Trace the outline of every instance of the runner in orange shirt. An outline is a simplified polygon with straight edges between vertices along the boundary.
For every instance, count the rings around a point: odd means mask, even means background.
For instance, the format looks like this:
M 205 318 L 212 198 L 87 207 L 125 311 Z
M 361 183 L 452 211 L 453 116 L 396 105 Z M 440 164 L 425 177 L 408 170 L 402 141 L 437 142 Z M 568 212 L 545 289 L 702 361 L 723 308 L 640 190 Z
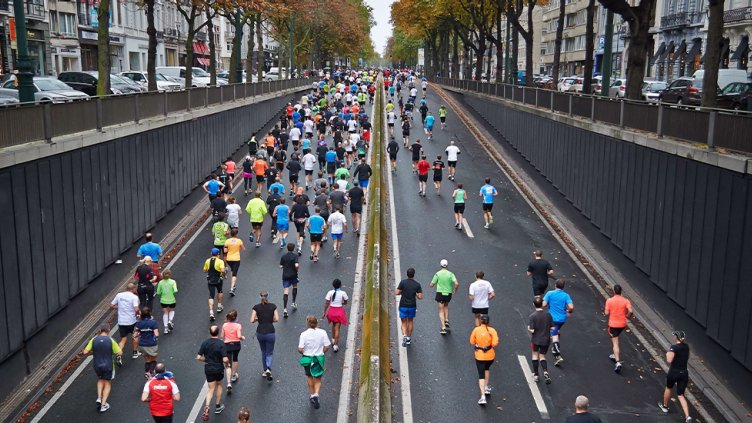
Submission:
M 495 357 L 495 349 L 499 343 L 499 338 L 495 329 L 489 326 L 489 316 L 486 314 L 482 314 L 479 319 L 481 324 L 473 329 L 470 338 L 470 344 L 474 346 L 474 353 L 476 365 L 478 373 L 478 382 L 481 396 L 477 404 L 482 405 L 486 405 L 486 396 L 490 395 L 492 387 L 489 384 L 490 368 L 494 361 Z
M 274 149 L 276 140 L 272 132 L 269 132 L 265 139 L 265 144 L 267 151 L 267 156 L 271 158 L 274 152 Z
M 620 360 L 619 337 L 620 333 L 627 327 L 627 320 L 633 313 L 631 302 L 622 296 L 622 288 L 619 284 L 613 286 L 614 295 L 605 302 L 604 314 L 608 317 L 608 333 L 611 338 L 613 353 L 608 357 L 615 363 L 614 372 L 621 373 L 622 364 Z
M 269 166 L 263 158 L 259 157 L 253 163 L 254 174 L 256 174 L 257 186 L 257 191 L 262 191 L 262 186 L 264 182 L 266 173 Z

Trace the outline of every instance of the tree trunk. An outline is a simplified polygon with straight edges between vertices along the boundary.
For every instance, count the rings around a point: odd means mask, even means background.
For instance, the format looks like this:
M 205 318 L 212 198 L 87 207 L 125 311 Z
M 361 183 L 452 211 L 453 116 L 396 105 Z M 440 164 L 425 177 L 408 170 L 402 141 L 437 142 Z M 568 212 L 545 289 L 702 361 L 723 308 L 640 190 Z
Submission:
M 711 0 L 709 3 L 709 14 L 707 47 L 705 55 L 702 97 L 702 106 L 709 107 L 716 107 L 717 101 L 718 72 L 721 58 L 720 55 L 723 45 L 723 28 L 724 0 Z
M 588 94 L 592 93 L 592 78 L 594 62 L 593 58 L 594 46 L 594 23 L 593 23 L 595 12 L 595 0 L 589 0 L 586 12 L 586 36 L 584 76 L 583 87 L 583 93 Z
M 496 46 L 497 50 L 496 55 L 496 75 L 495 80 L 497 83 L 501 77 L 503 80 L 503 50 L 501 30 L 502 20 L 501 21 L 502 12 L 502 8 L 498 6 L 498 10 L 496 20 Z M 490 82 L 490 75 L 489 80 Z
M 485 51 L 486 42 L 486 38 L 483 34 L 479 34 L 478 41 L 477 39 L 478 46 L 474 49 L 476 62 L 475 69 L 475 79 L 480 81 L 483 70 L 483 59 Z
M 263 36 L 262 27 L 263 18 L 261 13 L 256 15 L 255 25 L 256 27 L 255 34 L 257 38 L 256 43 L 258 47 L 257 60 L 257 76 L 259 81 L 263 80 L 264 56 Z M 279 78 L 282 79 L 283 72 L 282 71 L 282 67 L 279 67 Z
M 98 69 L 97 96 L 110 95 L 110 74 L 111 70 L 109 36 L 109 18 L 110 0 L 101 0 L 97 9 L 98 19 L 98 39 L 97 43 L 98 47 Z
M 517 78 L 519 69 L 518 59 L 519 61 L 519 32 L 516 28 L 512 27 L 512 49 L 511 72 L 511 79 L 513 84 L 517 84 Z
M 627 74 L 626 98 L 634 100 L 641 100 L 641 88 L 644 78 L 645 73 L 647 44 L 650 36 L 649 31 L 651 25 L 652 13 L 640 12 L 634 14 L 634 18 L 629 22 L 630 34 L 630 43 L 628 51 Z M 650 11 L 655 9 L 655 0 L 642 0 L 638 8 L 647 8 L 646 10 Z
M 246 61 L 245 66 L 247 82 L 252 82 L 252 78 L 254 74 L 253 52 L 255 48 L 255 21 L 252 16 L 248 24 L 249 30 L 247 42 L 247 46 Z
M 534 86 L 533 69 L 533 54 L 534 32 L 533 12 L 536 4 L 535 0 L 528 0 L 527 29 L 523 35 L 525 36 L 526 54 L 526 85 L 532 87 Z
M 451 78 L 459 78 L 459 57 L 458 53 L 459 45 L 459 37 L 456 28 L 453 31 L 452 43 L 453 47 L 452 48 L 451 73 Z
M 206 18 L 208 22 L 207 27 L 207 34 L 209 41 L 210 62 L 209 66 L 210 80 L 210 86 L 217 86 L 216 49 L 214 33 L 214 26 L 212 21 L 213 15 L 211 9 L 206 9 Z M 230 70 L 234 72 L 234 69 Z
M 147 69 L 148 91 L 157 91 L 156 70 L 156 57 L 157 43 L 155 21 L 155 0 L 146 0 L 147 32 L 148 36 Z
M 185 76 L 185 85 L 186 89 L 192 88 L 192 71 L 194 55 L 193 44 L 194 39 L 195 35 L 193 22 L 188 22 L 188 30 L 186 36 L 185 46 L 186 48 L 185 71 L 184 78 Z
M 561 55 L 563 40 L 563 34 L 566 0 L 559 0 L 559 12 L 558 19 L 555 42 L 555 46 L 553 62 L 552 76 L 554 87 L 557 87 L 558 81 L 560 77 Z
M 486 79 L 490 82 L 492 66 L 492 57 L 493 43 L 489 42 L 487 52 L 486 74 Z

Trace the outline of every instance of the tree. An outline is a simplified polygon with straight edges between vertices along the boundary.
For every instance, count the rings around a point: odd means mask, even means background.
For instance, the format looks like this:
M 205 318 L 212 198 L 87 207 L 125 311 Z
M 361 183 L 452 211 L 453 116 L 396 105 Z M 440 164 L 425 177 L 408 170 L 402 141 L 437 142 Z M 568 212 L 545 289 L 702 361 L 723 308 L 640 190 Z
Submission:
M 140 6 L 145 8 L 147 20 L 148 49 L 147 52 L 147 75 L 148 91 L 157 91 L 156 70 L 156 57 L 157 43 L 155 21 L 155 0 L 143 0 Z
M 708 6 L 709 12 L 707 49 L 705 54 L 702 99 L 702 106 L 709 107 L 715 107 L 717 104 L 717 97 L 718 75 L 720 59 L 720 53 L 723 47 L 723 22 L 724 6 L 725 0 L 709 0 Z
M 98 70 L 97 95 L 102 96 L 110 94 L 110 76 L 111 68 L 109 38 L 109 18 L 110 0 L 100 0 L 97 10 L 98 26 L 97 33 L 98 31 Z
M 216 54 L 216 48 L 214 36 L 214 26 L 212 20 L 215 14 L 215 10 L 211 7 L 207 7 L 205 12 L 207 24 L 207 34 L 209 42 L 210 60 L 209 68 L 210 78 L 210 86 L 217 86 Z
M 641 88 L 645 71 L 648 44 L 650 35 L 649 31 L 651 24 L 654 19 L 656 0 L 640 0 L 636 6 L 632 6 L 625 0 L 598 0 L 605 8 L 619 15 L 629 24 L 630 42 L 628 51 L 627 68 L 626 98 L 636 100 L 641 99 Z
M 583 87 L 583 93 L 587 94 L 591 94 L 592 88 L 592 78 L 594 62 L 593 53 L 594 55 L 594 26 L 595 4 L 595 0 L 589 0 L 586 12 L 586 33 L 585 40 L 586 44 L 585 49 L 585 61 Z
M 256 27 L 255 28 L 258 46 L 257 63 L 258 80 L 260 81 L 263 80 L 264 55 L 262 25 L 263 23 L 263 16 L 261 12 L 256 15 L 255 23 Z M 279 77 L 282 78 L 282 72 L 280 72 Z
M 527 4 L 523 3 L 523 0 L 510 1 L 508 17 L 511 23 L 525 42 L 526 66 L 526 86 L 534 86 L 533 71 L 533 43 L 534 31 L 533 12 L 538 0 L 527 0 Z M 527 11 L 527 27 L 523 27 L 519 21 L 524 6 Z
M 556 87 L 558 83 L 560 70 L 561 55 L 563 40 L 563 34 L 566 0 L 558 0 L 559 8 L 559 12 L 556 32 L 552 76 L 554 86 Z
M 209 3 L 205 0 L 174 0 L 178 11 L 186 21 L 188 27 L 187 29 L 185 45 L 186 50 L 185 69 L 185 88 L 192 88 L 192 71 L 194 56 L 194 51 L 193 44 L 196 34 L 205 26 L 211 24 L 211 20 L 207 19 L 203 22 L 197 25 L 197 18 L 203 15 L 207 10 L 211 8 Z
M 413 66 L 417 64 L 418 54 L 418 50 L 421 45 L 421 40 L 410 36 L 396 28 L 393 31 L 392 35 L 387 41 L 385 52 L 385 57 L 387 58 L 393 63 L 407 64 Z

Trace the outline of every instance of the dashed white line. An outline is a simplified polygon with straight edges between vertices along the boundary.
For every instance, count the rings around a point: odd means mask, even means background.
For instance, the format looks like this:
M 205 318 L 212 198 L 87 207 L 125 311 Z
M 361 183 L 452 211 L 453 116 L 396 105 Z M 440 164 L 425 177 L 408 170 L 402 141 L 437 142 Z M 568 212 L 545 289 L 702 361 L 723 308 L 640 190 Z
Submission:
M 467 220 L 463 217 L 462 221 L 463 223 L 463 228 L 467 236 L 471 239 L 475 238 L 474 237 L 474 235 L 469 225 Z
M 537 384 L 533 379 L 526 359 L 524 355 L 518 355 L 518 360 L 524 376 L 542 419 L 550 419 L 549 414 L 546 406 Z
M 205 381 L 204 383 L 196 401 L 195 401 L 187 419 L 186 418 L 186 423 L 194 423 L 198 417 L 198 415 L 202 408 L 205 399 L 208 392 L 208 385 Z

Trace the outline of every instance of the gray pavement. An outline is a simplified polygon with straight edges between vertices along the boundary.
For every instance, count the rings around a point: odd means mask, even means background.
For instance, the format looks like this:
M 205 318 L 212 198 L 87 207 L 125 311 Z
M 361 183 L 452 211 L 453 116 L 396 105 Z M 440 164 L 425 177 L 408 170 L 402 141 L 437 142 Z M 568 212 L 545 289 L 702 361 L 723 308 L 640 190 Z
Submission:
M 455 139 L 461 150 L 456 181 L 464 183 L 469 198 L 465 215 L 474 238 L 454 228 L 451 194 L 457 184 L 445 179 L 439 197 L 433 188 L 430 173 L 426 198 L 419 197 L 417 176 L 411 172 L 411 153 L 404 149 L 399 153 L 398 170 L 393 179 L 402 273 L 409 267 L 415 268 L 425 296 L 419 304 L 412 344 L 408 349 L 413 420 L 417 422 L 468 421 L 538 421 L 543 418 L 533 398 L 525 374 L 530 371 L 530 341 L 526 328 L 528 315 L 533 311 L 531 283 L 525 274 L 532 250 L 540 248 L 559 276 L 570 280 L 567 288 L 577 309 L 562 330 L 561 347 L 565 361 L 560 368 L 548 367 L 554 383 L 535 385 L 541 393 L 549 419 L 559 421 L 572 412 L 575 397 L 582 393 L 590 397 L 592 410 L 606 422 L 631 422 L 638 416 L 653 421 L 682 421 L 679 407 L 672 405 L 672 413 L 665 417 L 656 407 L 662 392 L 664 373 L 629 331 L 621 337 L 623 368 L 622 375 L 615 374 L 610 359 L 610 341 L 605 331 L 606 321 L 602 313 L 603 299 L 549 232 L 533 211 L 450 109 L 447 130 L 442 131 L 436 122 L 433 141 L 426 141 L 417 115 L 410 141 L 421 138 L 429 163 L 442 153 L 451 139 Z M 469 336 L 474 324 L 466 291 L 477 270 L 483 270 L 497 292 L 490 308 L 491 325 L 499 332 L 500 344 L 491 374 L 491 385 L 495 388 L 485 407 L 478 406 L 477 378 Z M 427 286 L 444 257 L 460 282 L 460 288 L 450 304 L 451 334 L 441 337 L 434 299 L 435 292 Z M 494 210 L 495 222 L 489 230 L 484 229 L 479 191 L 485 176 L 490 176 L 499 193 Z M 441 99 L 429 90 L 428 97 L 430 111 L 437 112 Z M 524 373 L 518 356 L 526 358 Z

